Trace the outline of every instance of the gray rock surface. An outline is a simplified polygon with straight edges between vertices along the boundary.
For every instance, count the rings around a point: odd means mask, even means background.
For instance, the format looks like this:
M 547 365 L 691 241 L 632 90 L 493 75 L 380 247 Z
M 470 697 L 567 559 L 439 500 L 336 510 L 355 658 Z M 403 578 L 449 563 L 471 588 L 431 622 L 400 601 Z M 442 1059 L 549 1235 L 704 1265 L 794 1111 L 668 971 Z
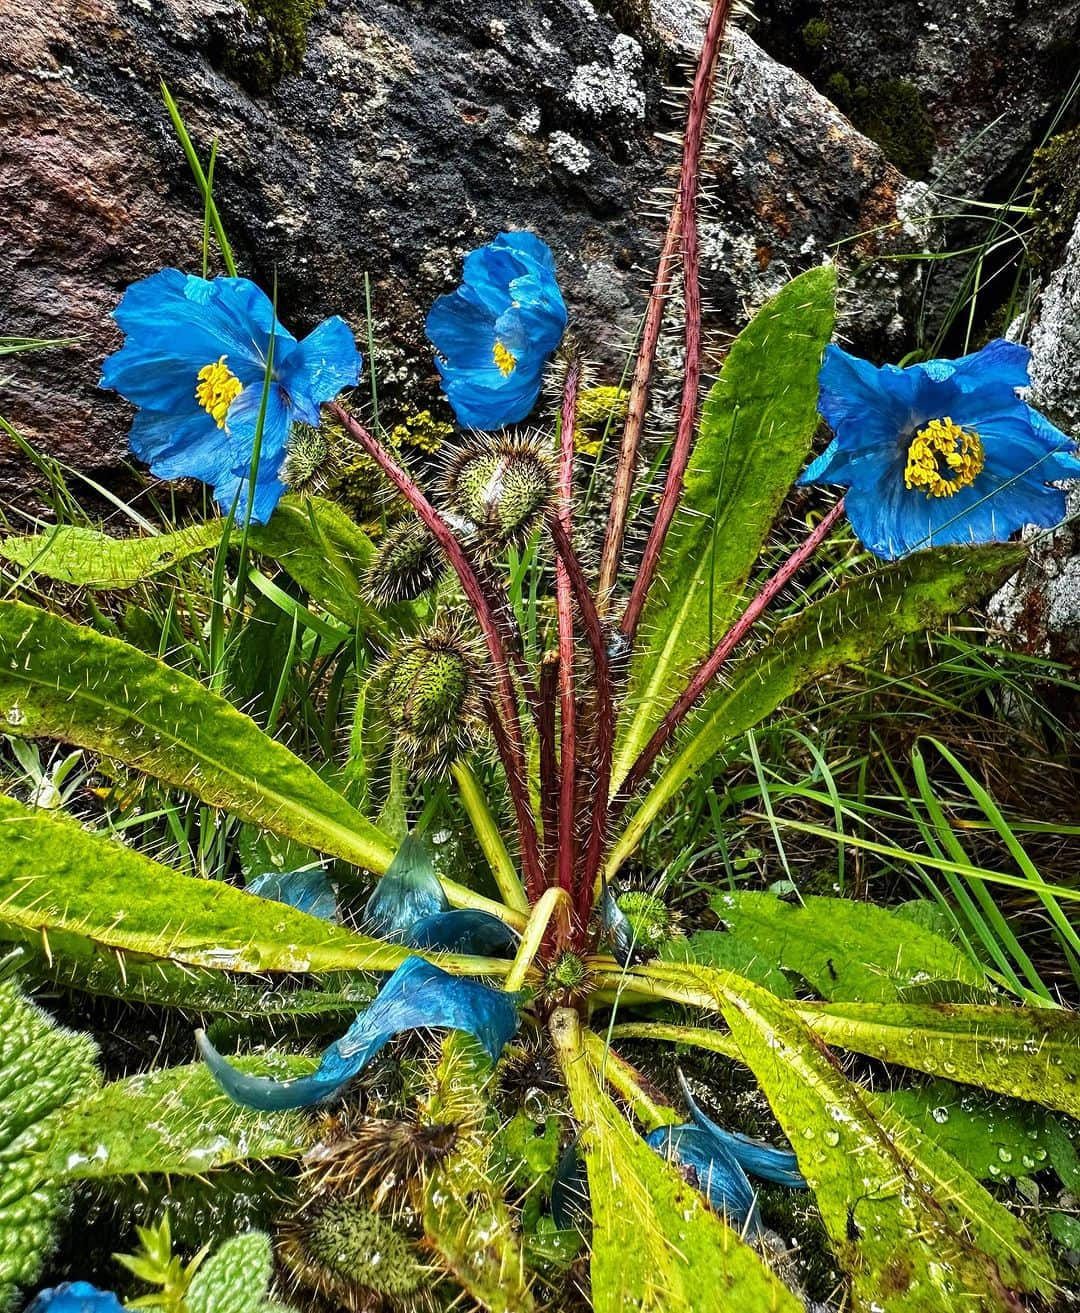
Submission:
M 1080 485 L 1073 485 L 1068 500 L 1069 519 L 1054 533 L 1034 535 L 1029 563 L 993 599 L 990 612 L 997 623 L 1029 650 L 1074 662 L 1080 659 Z M 1031 402 L 1068 433 L 1080 436 L 1080 220 L 1078 216 L 1061 268 L 1050 278 L 1040 298 L 1039 317 L 1031 333 Z
M 0 213 L 0 320 L 6 333 L 78 339 L 65 349 L 6 358 L 0 370 L 0 411 L 33 445 L 130 493 L 139 478 L 122 472 L 129 408 L 95 389 L 101 359 L 120 339 L 108 316 L 128 283 L 165 264 L 200 267 L 202 206 L 161 102 L 159 80 L 169 84 L 203 156 L 218 137 L 215 190 L 242 269 L 268 287 L 276 271 L 282 319 L 301 333 L 327 313 L 341 312 L 364 337 L 364 272 L 370 273 L 381 395 L 389 418 L 438 399 L 421 324 L 430 301 L 454 283 L 462 252 L 508 227 L 531 227 L 553 245 L 576 328 L 610 366 L 637 322 L 659 229 L 650 195 L 676 157 L 676 147 L 654 135 L 680 127 L 680 113 L 662 104 L 664 82 L 687 80 L 676 47 L 694 39 L 696 0 L 594 6 L 587 0 L 514 0 L 495 6 L 471 0 L 331 0 L 312 17 L 298 70 L 267 82 L 268 28 L 237 0 L 47 0 L 36 6 L 0 9 Z M 823 259 L 846 237 L 871 232 L 839 252 L 854 267 L 889 250 L 919 248 L 917 191 L 807 83 L 740 34 L 734 38 L 705 217 L 706 294 L 718 328 L 734 328 L 783 278 Z M 882 353 L 901 348 L 920 282 L 918 265 L 874 264 L 854 281 L 849 328 L 854 342 Z M 30 504 L 25 460 L 0 434 L 0 495 Z

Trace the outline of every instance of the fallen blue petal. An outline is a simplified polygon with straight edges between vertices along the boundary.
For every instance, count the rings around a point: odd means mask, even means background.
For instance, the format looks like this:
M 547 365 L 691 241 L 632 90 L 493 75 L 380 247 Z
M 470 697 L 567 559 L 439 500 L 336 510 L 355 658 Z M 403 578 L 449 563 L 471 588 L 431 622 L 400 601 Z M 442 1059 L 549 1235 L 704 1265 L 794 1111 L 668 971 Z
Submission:
M 575 1139 L 564 1151 L 559 1160 L 553 1180 L 550 1199 L 552 1218 L 558 1228 L 565 1231 L 579 1226 L 589 1218 L 590 1204 L 586 1165 L 577 1151 L 577 1143 Z
M 409 942 L 409 931 L 421 919 L 449 911 L 449 904 L 425 847 L 420 840 L 410 834 L 401 844 L 389 868 L 379 881 L 365 908 L 362 928 L 368 933 L 393 942 Z
M 114 1292 L 101 1291 L 86 1281 L 65 1282 L 56 1287 L 42 1290 L 26 1308 L 24 1313 L 69 1313 L 122 1313 L 123 1307 Z
M 731 1226 L 756 1234 L 760 1229 L 753 1189 L 741 1165 L 728 1149 L 709 1132 L 692 1123 L 658 1128 L 646 1136 L 646 1142 L 665 1159 L 677 1165 L 689 1181 L 705 1195 L 714 1211 L 723 1214 Z
M 324 1051 L 318 1069 L 308 1076 L 283 1081 L 243 1074 L 217 1052 L 202 1031 L 196 1032 L 200 1050 L 218 1084 L 233 1101 L 263 1111 L 307 1106 L 334 1097 L 394 1035 L 413 1029 L 446 1028 L 473 1034 L 494 1062 L 519 1025 L 515 997 L 468 979 L 453 976 L 421 958 L 410 956 L 394 971 L 370 1006 L 360 1015 L 346 1033 Z
M 627 966 L 643 957 L 630 920 L 619 907 L 615 896 L 610 887 L 605 882 L 600 907 L 602 927 L 612 950 L 612 955 L 621 966 Z
M 281 872 L 273 871 L 260 874 L 247 884 L 247 891 L 269 900 L 282 903 L 323 920 L 336 921 L 339 915 L 334 890 L 323 868 L 315 868 Z
M 492 914 L 481 910 L 467 908 L 435 913 L 415 922 L 406 934 L 405 940 L 411 947 L 442 950 L 480 956 L 513 958 L 517 950 L 518 936 L 512 928 Z
M 733 1156 L 745 1172 L 767 1181 L 797 1189 L 807 1189 L 805 1180 L 799 1171 L 795 1154 L 737 1132 L 731 1132 L 721 1127 L 703 1112 L 693 1097 L 681 1070 L 679 1076 L 680 1087 L 696 1126 L 710 1135 Z

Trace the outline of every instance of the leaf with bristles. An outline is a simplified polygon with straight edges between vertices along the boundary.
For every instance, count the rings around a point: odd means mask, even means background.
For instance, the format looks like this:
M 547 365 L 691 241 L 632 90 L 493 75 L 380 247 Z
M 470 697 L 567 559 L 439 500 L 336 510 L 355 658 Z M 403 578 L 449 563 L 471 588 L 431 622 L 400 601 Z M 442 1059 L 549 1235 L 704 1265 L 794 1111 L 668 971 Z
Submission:
M 686 474 L 681 510 L 667 536 L 656 583 L 642 617 L 642 641 L 631 667 L 625 717 L 617 740 L 612 782 L 617 786 L 687 680 L 688 673 L 721 638 L 742 609 L 743 588 L 783 500 L 805 462 L 817 426 L 818 368 L 834 324 L 836 277 L 832 267 L 818 267 L 798 276 L 766 303 L 734 341 L 704 405 L 698 437 Z
M 667 763 L 616 842 L 607 862 L 612 875 L 640 842 L 647 829 L 690 779 L 700 774 L 712 757 L 739 735 L 763 721 L 795 692 L 846 664 L 865 659 L 899 636 L 938 627 L 945 618 L 980 599 L 1017 568 L 1027 550 L 1020 544 L 993 544 L 976 547 L 951 547 L 922 552 L 870 572 L 806 608 L 798 616 L 780 625 L 766 644 L 733 667 L 726 682 L 715 688 L 689 719 L 682 744 Z
M 720 1216 L 708 1209 L 703 1196 L 637 1134 L 604 1090 L 602 1077 L 582 1043 L 577 1013 L 563 1008 L 551 1018 L 552 1035 L 581 1133 L 580 1146 L 586 1158 L 592 1217 L 591 1285 L 594 1313 L 621 1313 L 628 1308 L 651 1313 L 795 1313 L 802 1306 Z

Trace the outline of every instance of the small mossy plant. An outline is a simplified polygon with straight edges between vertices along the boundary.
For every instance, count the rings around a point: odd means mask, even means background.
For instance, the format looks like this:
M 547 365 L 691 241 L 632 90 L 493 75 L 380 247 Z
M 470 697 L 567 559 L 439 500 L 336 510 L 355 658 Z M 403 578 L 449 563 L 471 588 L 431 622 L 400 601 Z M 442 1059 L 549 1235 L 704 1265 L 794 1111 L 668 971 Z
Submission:
M 242 0 L 255 23 L 259 45 L 253 49 L 234 47 L 226 50 L 225 66 L 257 94 L 267 94 L 283 77 L 300 72 L 307 49 L 309 23 L 323 6 L 325 0 Z

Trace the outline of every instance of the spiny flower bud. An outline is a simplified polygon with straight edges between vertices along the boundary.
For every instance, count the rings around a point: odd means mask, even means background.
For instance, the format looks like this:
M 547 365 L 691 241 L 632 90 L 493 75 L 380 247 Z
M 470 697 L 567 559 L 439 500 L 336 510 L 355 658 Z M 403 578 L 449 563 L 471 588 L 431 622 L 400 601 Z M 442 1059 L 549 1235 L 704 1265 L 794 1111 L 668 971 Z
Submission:
M 432 1274 L 418 1257 L 408 1237 L 357 1197 L 338 1197 L 312 1207 L 281 1229 L 277 1247 L 279 1259 L 297 1284 L 315 1292 L 330 1305 L 358 1312 L 375 1308 L 414 1308 L 427 1306 L 426 1289 L 431 1284 Z
M 460 626 L 432 630 L 407 644 L 385 663 L 384 703 L 388 719 L 396 733 L 396 749 L 412 770 L 425 775 L 441 774 L 475 741 L 481 721 L 481 680 L 479 665 Z
M 443 571 L 443 558 L 437 543 L 423 523 L 416 519 L 408 518 L 389 530 L 365 577 L 365 589 L 377 606 L 415 599 L 437 582 Z
M 280 476 L 281 481 L 294 491 L 310 494 L 321 492 L 340 474 L 343 457 L 347 458 L 354 452 L 354 444 L 348 439 L 342 426 L 333 421 L 323 418 L 318 427 L 297 421 L 292 424 Z
M 491 552 L 499 552 L 508 546 L 523 547 L 551 504 L 555 493 L 556 477 L 552 459 L 537 440 L 497 436 L 482 439 L 457 453 L 448 464 L 444 480 L 445 498 L 452 509 L 476 525 L 479 544 Z

